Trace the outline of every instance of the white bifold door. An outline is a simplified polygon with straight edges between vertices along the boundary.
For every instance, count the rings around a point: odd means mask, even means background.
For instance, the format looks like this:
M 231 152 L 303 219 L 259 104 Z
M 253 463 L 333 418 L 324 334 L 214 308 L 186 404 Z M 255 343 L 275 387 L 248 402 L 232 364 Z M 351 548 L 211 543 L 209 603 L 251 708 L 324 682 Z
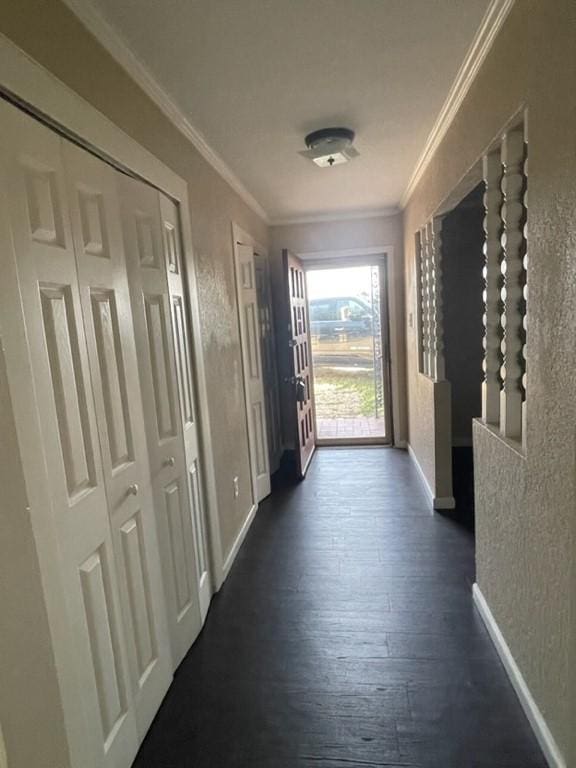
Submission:
M 256 504 L 270 494 L 271 486 L 263 370 L 260 337 L 260 324 L 254 250 L 252 246 L 235 243 L 235 258 L 237 295 L 238 301 L 245 391 L 253 491 L 254 500 Z
M 157 511 L 165 582 L 167 586 L 168 614 L 175 662 L 179 663 L 200 630 L 208 608 L 211 592 L 207 552 L 206 532 L 199 466 L 199 454 L 188 325 L 182 271 L 182 253 L 177 208 L 174 203 L 139 181 L 124 176 L 120 181 L 125 240 L 145 408 L 150 417 L 146 421 L 150 454 L 150 472 L 155 504 Z
M 0 202 L 6 213 L 7 228 L 0 228 L 0 266 L 4 280 L 11 280 L 18 312 L 0 315 L 3 336 L 9 329 L 10 382 L 32 380 L 35 401 L 15 406 L 27 484 L 47 489 L 36 534 L 41 563 L 50 563 L 43 574 L 72 762 L 75 768 L 128 768 L 171 682 L 173 670 L 199 632 L 211 595 L 187 314 L 177 205 L 140 181 L 134 181 L 5 102 L 0 102 Z

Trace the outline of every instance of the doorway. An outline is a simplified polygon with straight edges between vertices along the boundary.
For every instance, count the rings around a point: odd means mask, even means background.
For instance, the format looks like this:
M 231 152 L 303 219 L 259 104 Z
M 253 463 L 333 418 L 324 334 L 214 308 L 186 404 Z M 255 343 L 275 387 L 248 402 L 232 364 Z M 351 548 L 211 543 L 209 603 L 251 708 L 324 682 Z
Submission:
M 381 258 L 368 263 L 342 266 L 333 262 L 309 267 L 306 272 L 310 325 L 316 441 L 318 445 L 357 444 L 387 444 L 391 441 L 387 295 L 385 259 Z
M 483 317 L 484 263 L 483 246 L 485 241 L 483 196 L 485 187 L 482 181 L 442 219 L 443 300 L 444 310 L 444 348 L 446 375 L 451 391 L 451 423 L 450 427 L 453 491 L 456 506 L 454 514 L 461 523 L 472 531 L 474 527 L 474 475 L 472 441 L 472 424 L 474 419 L 481 416 L 482 408 L 481 398 L 483 375 L 483 340 L 484 332 Z

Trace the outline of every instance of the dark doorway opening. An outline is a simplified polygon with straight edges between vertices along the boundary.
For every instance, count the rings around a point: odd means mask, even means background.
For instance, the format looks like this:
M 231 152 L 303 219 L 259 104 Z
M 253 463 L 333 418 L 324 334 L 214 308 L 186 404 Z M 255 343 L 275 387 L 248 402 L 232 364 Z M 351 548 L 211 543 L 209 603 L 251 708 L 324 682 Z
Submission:
M 451 383 L 453 490 L 456 506 L 451 516 L 472 531 L 474 530 L 474 491 L 472 433 L 473 419 L 480 416 L 482 411 L 483 315 L 484 310 L 483 297 L 484 284 L 483 277 L 484 256 L 483 251 L 485 236 L 483 227 L 484 211 L 483 199 L 484 185 L 482 181 L 443 219 L 442 228 L 444 318 L 444 333 L 446 377 Z

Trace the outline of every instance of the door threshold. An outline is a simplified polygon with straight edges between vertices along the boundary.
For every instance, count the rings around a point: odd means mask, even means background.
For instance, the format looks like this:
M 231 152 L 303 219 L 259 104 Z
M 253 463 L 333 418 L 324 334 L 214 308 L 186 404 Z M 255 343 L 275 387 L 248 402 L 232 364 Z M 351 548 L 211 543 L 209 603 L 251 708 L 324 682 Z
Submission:
M 388 440 L 380 438 L 334 438 L 316 439 L 316 447 L 365 447 L 369 446 L 378 447 L 392 447 L 392 443 Z

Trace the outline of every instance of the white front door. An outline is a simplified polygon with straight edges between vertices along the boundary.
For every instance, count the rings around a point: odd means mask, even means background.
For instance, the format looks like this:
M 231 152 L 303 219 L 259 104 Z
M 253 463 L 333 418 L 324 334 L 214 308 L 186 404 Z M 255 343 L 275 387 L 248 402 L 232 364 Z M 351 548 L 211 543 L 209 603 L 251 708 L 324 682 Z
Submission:
M 155 519 L 153 510 L 142 404 L 116 182 L 116 173 L 111 167 L 69 142 L 63 142 L 64 159 L 85 329 L 86 333 L 102 458 L 102 465 L 118 573 L 133 691 L 139 734 L 144 736 L 171 682 L 172 672 Z
M 269 495 L 271 490 L 266 420 L 266 412 L 260 343 L 260 328 L 253 246 L 235 244 L 236 265 L 236 279 L 240 324 L 243 365 L 253 489 L 255 501 L 259 501 Z
M 157 191 L 141 182 L 118 174 L 124 236 L 141 377 L 145 407 L 145 422 L 150 456 L 150 470 L 160 541 L 174 667 L 178 665 L 199 633 L 202 625 L 202 613 L 200 609 L 198 548 L 195 533 L 195 512 L 191 503 L 188 458 L 185 451 L 182 418 L 182 409 L 186 414 L 185 419 L 194 421 L 194 401 L 191 387 L 185 388 L 181 410 L 177 372 L 177 356 L 181 349 L 174 346 L 171 317 L 172 305 L 167 276 L 166 261 L 176 257 L 166 245 L 160 209 L 160 197 Z M 176 237 L 180 235 L 177 229 L 174 233 L 174 248 L 178 247 Z
M 11 230 L 20 291 L 40 428 L 37 438 L 42 444 L 49 489 L 45 512 L 51 519 L 53 538 L 57 541 L 61 598 L 71 632 L 62 634 L 59 658 L 68 657 L 64 666 L 66 687 L 64 706 L 73 765 L 89 768 L 129 766 L 137 751 L 138 737 L 123 618 L 126 611 L 120 600 L 123 564 L 117 565 L 114 536 L 108 511 L 107 467 L 103 466 L 99 440 L 99 428 L 87 350 L 77 269 L 61 154 L 62 140 L 54 133 L 4 101 L 0 103 L 3 138 L 0 144 L 1 177 Z M 22 443 L 22 461 L 30 477 L 45 470 L 30 463 L 34 448 Z M 127 545 L 132 548 L 134 539 L 128 536 Z M 52 633 L 59 630 L 52 621 Z

